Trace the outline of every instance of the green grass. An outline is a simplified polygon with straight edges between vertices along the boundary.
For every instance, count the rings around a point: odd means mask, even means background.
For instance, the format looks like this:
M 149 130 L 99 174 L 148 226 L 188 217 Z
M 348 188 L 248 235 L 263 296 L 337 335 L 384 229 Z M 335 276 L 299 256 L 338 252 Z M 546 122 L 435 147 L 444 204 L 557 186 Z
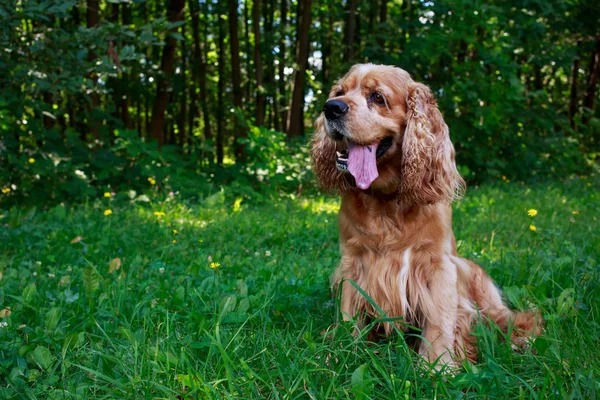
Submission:
M 511 183 L 470 189 L 465 199 L 455 204 L 454 227 L 461 254 L 479 262 L 503 290 L 506 300 L 515 308 L 539 307 L 546 320 L 546 333 L 527 350 L 515 353 L 493 328 L 475 327 L 481 350 L 480 363 L 466 366 L 460 374 L 444 378 L 428 371 L 399 336 L 373 343 L 352 335 L 351 323 L 332 327 L 336 317 L 335 301 L 329 296 L 328 279 L 338 260 L 337 227 L 337 198 L 313 197 L 256 205 L 227 201 L 219 194 L 197 204 L 180 203 L 176 196 L 133 203 L 124 195 L 87 204 L 43 210 L 11 209 L 0 213 L 0 308 L 11 307 L 0 328 L 0 398 L 77 398 L 402 398 L 598 398 L 600 369 L 600 280 L 599 195 L 595 186 L 579 179 L 565 183 L 531 187 Z M 526 213 L 531 207 L 540 212 L 533 220 Z

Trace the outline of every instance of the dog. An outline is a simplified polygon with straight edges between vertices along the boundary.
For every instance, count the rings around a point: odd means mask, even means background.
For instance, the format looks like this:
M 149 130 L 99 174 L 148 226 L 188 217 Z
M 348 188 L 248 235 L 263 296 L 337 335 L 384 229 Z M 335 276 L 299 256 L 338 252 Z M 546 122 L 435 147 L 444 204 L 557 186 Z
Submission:
M 384 316 L 403 320 L 400 322 L 384 322 L 379 325 L 386 336 L 397 328 L 405 330 L 408 325 L 422 329 L 422 339 L 418 347 L 419 353 L 438 369 L 444 366 L 455 367 L 464 360 L 475 362 L 477 358 L 477 344 L 471 330 L 478 316 L 496 323 L 503 331 L 511 331 L 513 343 L 522 347 L 529 337 L 541 334 L 542 322 L 538 312 L 512 312 L 502 301 L 500 291 L 480 266 L 459 256 L 451 224 L 452 212 L 451 203 L 463 195 L 465 184 L 456 167 L 454 148 L 449 136 L 449 132 L 432 92 L 426 85 L 414 81 L 407 72 L 397 67 L 371 64 L 357 64 L 334 85 L 321 114 L 316 121 L 311 147 L 314 171 L 322 188 L 340 193 L 339 230 L 341 261 L 331 280 L 332 289 L 341 291 L 340 308 L 344 320 L 355 320 L 359 329 L 370 319 Z

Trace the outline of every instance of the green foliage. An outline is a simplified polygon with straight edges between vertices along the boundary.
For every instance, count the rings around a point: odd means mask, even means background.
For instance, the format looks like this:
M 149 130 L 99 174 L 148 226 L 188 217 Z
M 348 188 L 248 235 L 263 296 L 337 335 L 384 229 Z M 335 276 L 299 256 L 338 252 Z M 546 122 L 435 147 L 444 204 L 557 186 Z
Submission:
M 197 203 L 149 192 L 147 203 L 118 196 L 75 206 L 57 206 L 46 211 L 17 207 L 0 211 L 0 373 L 2 398 L 260 398 L 281 396 L 324 398 L 598 398 L 600 314 L 600 243 L 596 233 L 600 211 L 596 179 L 577 179 L 546 186 L 527 187 L 517 183 L 502 183 L 469 190 L 466 197 L 454 205 L 454 226 L 460 254 L 479 263 L 495 279 L 513 308 L 538 308 L 546 319 L 545 334 L 522 352 L 515 352 L 497 329 L 481 324 L 474 329 L 481 351 L 479 363 L 466 365 L 455 377 L 430 373 L 400 335 L 375 342 L 366 342 L 366 331 L 355 337 L 353 323 L 334 324 L 337 306 L 329 291 L 329 276 L 339 261 L 337 217 L 339 199 L 311 195 L 258 205 L 232 200 L 229 186 Z M 539 212 L 534 218 L 526 213 L 531 207 Z
M 242 172 L 255 180 L 259 186 L 265 186 L 271 190 L 281 190 L 285 193 L 291 193 L 302 190 L 303 185 L 309 184 L 314 186 L 314 177 L 311 171 L 311 162 L 308 145 L 304 139 L 296 140 L 287 140 L 285 133 L 254 126 L 250 128 L 248 138 L 240 140 L 245 144 L 246 157 Z
M 297 37 L 298 8 L 303 2 L 270 2 L 261 9 L 262 84 L 257 86 L 253 52 L 255 36 L 246 31 L 251 24 L 251 2 L 238 2 L 238 21 L 220 19 L 226 8 L 214 2 L 199 1 L 193 14 L 187 2 L 180 21 L 168 21 L 166 9 L 144 0 L 99 2 L 98 26 L 86 26 L 87 2 L 55 0 L 7 1 L 0 4 L 0 163 L 1 201 L 6 204 L 52 202 L 95 197 L 106 191 L 149 191 L 148 178 L 155 179 L 160 190 L 186 193 L 189 197 L 203 197 L 215 193 L 220 185 L 236 185 L 240 195 L 259 197 L 265 188 L 293 194 L 310 182 L 304 140 L 298 143 L 273 130 L 285 130 L 294 77 Z M 302 76 L 306 77 L 304 119 L 308 123 L 319 114 L 332 83 L 357 61 L 398 65 L 433 88 L 456 145 L 458 162 L 471 182 L 506 179 L 534 181 L 596 171 L 600 127 L 598 91 L 592 84 L 600 10 L 592 0 L 557 1 L 533 0 L 528 2 L 451 0 L 443 2 L 410 0 L 402 1 L 357 2 L 356 13 L 351 17 L 348 2 L 314 1 L 311 10 L 309 66 Z M 249 127 L 246 157 L 235 159 L 242 121 L 256 121 L 256 94 L 266 95 L 265 127 Z M 242 65 L 231 65 L 229 29 L 223 29 L 224 47 L 219 49 L 219 25 L 237 27 Z M 167 92 L 164 129 L 159 133 L 153 131 L 153 117 L 162 92 Z M 162 64 L 166 39 L 176 38 L 172 73 Z M 225 165 L 213 166 L 219 149 L 224 151 Z M 233 89 L 230 77 L 238 72 L 242 87 Z M 233 94 L 241 93 L 243 106 L 233 106 Z M 349 38 L 349 18 L 354 18 L 354 36 Z M 160 149 L 153 143 L 158 137 L 166 144 Z M 219 52 L 225 63 L 219 76 Z M 223 104 L 217 103 L 219 83 Z M 196 27 L 191 23 L 193 15 L 198 16 Z

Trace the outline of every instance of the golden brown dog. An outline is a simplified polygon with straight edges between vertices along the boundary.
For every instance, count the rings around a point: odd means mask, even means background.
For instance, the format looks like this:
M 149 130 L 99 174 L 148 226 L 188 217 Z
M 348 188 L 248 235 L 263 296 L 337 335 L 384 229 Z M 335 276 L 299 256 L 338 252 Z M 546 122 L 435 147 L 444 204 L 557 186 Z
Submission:
M 478 314 L 493 321 L 505 331 L 514 325 L 513 341 L 521 345 L 526 337 L 540 333 L 541 320 L 535 312 L 512 312 L 503 304 L 499 291 L 480 266 L 458 256 L 451 224 L 451 202 L 459 197 L 464 189 L 464 182 L 457 170 L 448 128 L 428 87 L 412 80 L 407 71 L 389 66 L 362 64 L 353 67 L 332 89 L 321 116 L 317 120 L 311 149 L 316 176 L 325 189 L 336 189 L 342 197 L 339 221 L 341 261 L 332 278 L 332 288 L 341 290 L 341 312 L 346 319 L 379 316 L 378 308 L 389 317 L 402 317 L 406 323 L 423 329 L 423 339 L 418 351 L 432 363 L 453 365 L 464 359 L 475 360 L 477 355 L 475 339 L 471 334 L 472 325 Z M 377 309 L 348 280 L 354 281 L 377 305 Z M 392 332 L 392 323 L 383 323 L 385 334 Z

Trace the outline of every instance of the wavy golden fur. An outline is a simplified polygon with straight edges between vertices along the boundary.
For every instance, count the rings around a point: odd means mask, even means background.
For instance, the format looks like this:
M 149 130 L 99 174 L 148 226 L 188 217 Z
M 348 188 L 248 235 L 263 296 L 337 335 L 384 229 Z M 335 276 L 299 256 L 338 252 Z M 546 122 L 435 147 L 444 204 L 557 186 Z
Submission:
M 494 322 L 506 332 L 513 325 L 513 342 L 523 344 L 526 338 L 541 333 L 542 321 L 537 312 L 512 312 L 503 303 L 499 291 L 482 268 L 458 255 L 451 225 L 452 212 L 450 204 L 464 192 L 464 182 L 457 170 L 449 132 L 430 89 L 423 84 L 413 81 L 407 71 L 389 66 L 361 64 L 353 67 L 331 90 L 329 100 L 338 100 L 348 105 L 348 111 L 340 120 L 330 121 L 324 114 L 318 118 L 312 144 L 312 154 L 315 172 L 323 188 L 338 191 L 342 198 L 339 219 L 341 262 L 332 277 L 332 287 L 341 291 L 341 312 L 345 320 L 355 319 L 359 325 L 367 318 L 379 316 L 378 310 L 347 281 L 352 280 L 363 289 L 388 317 L 402 317 L 406 323 L 423 329 L 423 339 L 418 351 L 429 361 L 438 365 L 454 365 L 464 359 L 474 361 L 477 356 L 476 342 L 471 333 L 473 322 L 479 315 Z M 351 174 L 342 172 L 336 167 L 337 151 L 345 152 L 349 142 L 358 145 L 368 145 L 391 137 L 391 144 L 388 150 L 376 159 L 378 176 L 366 190 L 359 190 Z M 387 335 L 394 329 L 389 322 L 381 326 Z M 372 100 L 375 92 L 378 96 L 376 105 Z

